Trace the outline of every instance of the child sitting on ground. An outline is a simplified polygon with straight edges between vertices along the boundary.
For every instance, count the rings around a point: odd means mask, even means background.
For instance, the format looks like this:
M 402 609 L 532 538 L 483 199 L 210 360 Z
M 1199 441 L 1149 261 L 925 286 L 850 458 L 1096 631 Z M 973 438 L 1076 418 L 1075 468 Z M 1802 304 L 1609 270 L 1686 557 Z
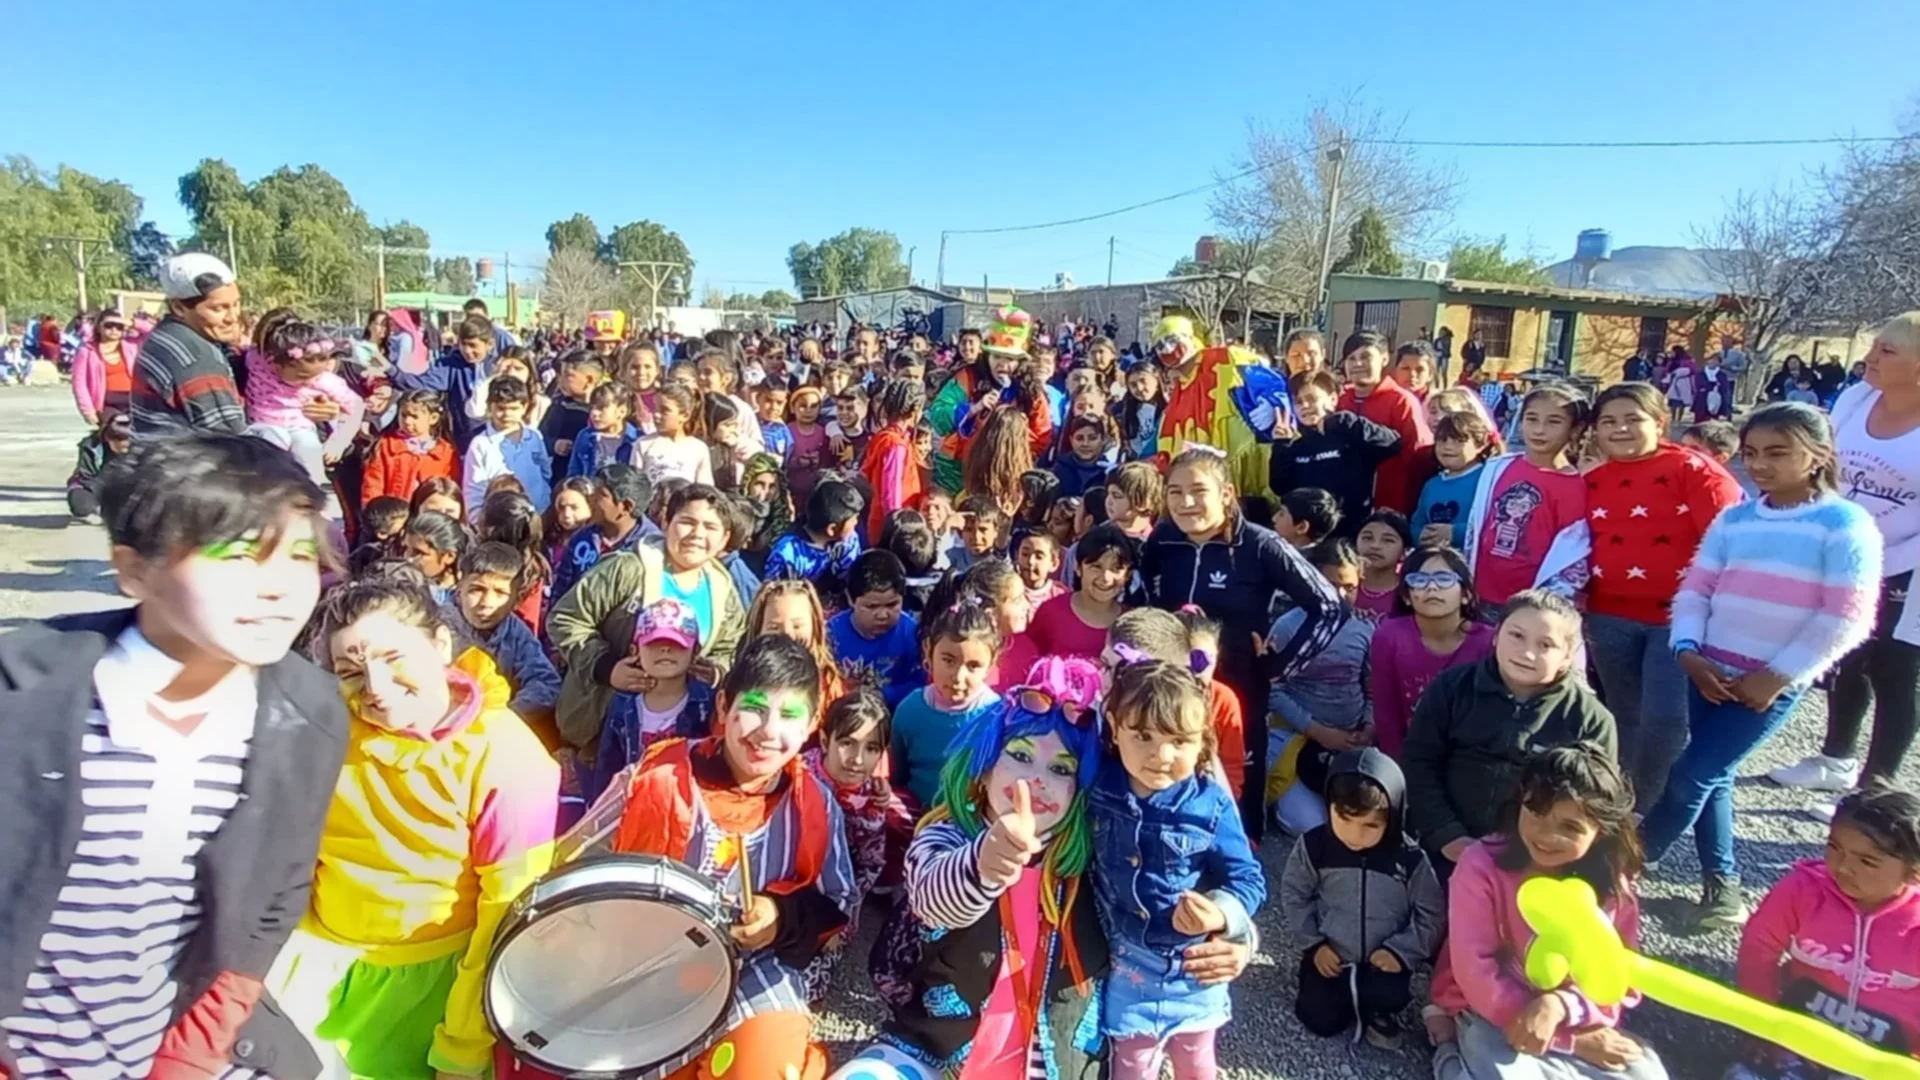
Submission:
M 848 577 L 849 609 L 833 616 L 827 623 L 828 641 L 843 678 L 850 687 L 865 683 L 880 691 L 891 709 L 923 682 L 916 619 L 902 610 L 906 575 L 899 559 L 890 552 L 879 550 L 863 553 L 854 563 Z
M 1328 764 L 1324 792 L 1330 820 L 1306 832 L 1292 849 L 1279 885 L 1280 902 L 1301 953 L 1294 1013 L 1309 1031 L 1323 1037 L 1338 1036 L 1358 1024 L 1370 1045 L 1396 1050 L 1403 1040 L 1398 1015 L 1410 1002 L 1413 970 L 1431 961 L 1444 936 L 1446 900 L 1426 855 L 1404 830 L 1405 784 L 1399 765 L 1377 748 L 1363 747 L 1340 752 Z
M 1898 972 L 1911 972 L 1920 931 L 1920 797 L 1879 780 L 1843 798 L 1836 808 L 1823 858 L 1797 863 L 1769 892 L 1744 927 L 1737 964 L 1738 988 L 1757 999 L 1799 1009 L 1881 1048 L 1920 1057 L 1920 992 Z M 1728 1073 L 1728 1080 L 1835 1080 L 1837 1074 L 1811 1065 L 1779 1047 L 1761 1043 Z
M 1285 752 L 1287 743 L 1297 734 L 1309 740 L 1295 758 L 1296 781 L 1281 799 L 1277 808 L 1282 826 L 1298 835 L 1327 821 L 1321 798 L 1329 761 L 1339 753 L 1372 745 L 1371 711 L 1366 693 L 1366 671 L 1374 624 L 1356 615 L 1351 605 L 1360 578 L 1360 560 L 1349 543 L 1334 537 L 1308 550 L 1309 560 L 1341 597 L 1341 614 L 1328 644 L 1290 678 L 1271 687 L 1267 707 L 1269 721 L 1265 747 L 1271 767 Z M 1298 635 L 1306 614 L 1296 607 L 1278 617 L 1263 647 L 1265 652 L 1279 652 Z
M 67 497 L 71 518 L 78 523 L 98 524 L 100 520 L 99 501 L 94 489 L 100 473 L 111 461 L 130 451 L 133 442 L 131 417 L 127 413 L 110 413 L 96 430 L 79 441 L 75 468 L 67 482 Z
M 1634 889 L 1644 865 L 1633 821 L 1634 794 L 1616 764 L 1612 746 L 1556 746 L 1532 756 L 1521 771 L 1496 830 L 1464 849 L 1449 886 L 1447 956 L 1434 976 L 1428 1026 L 1437 1043 L 1434 1075 L 1484 1077 L 1525 1075 L 1583 1080 L 1666 1080 L 1666 1069 L 1651 1049 L 1619 1028 L 1625 1009 L 1637 1003 L 1637 994 L 1616 1005 L 1601 1005 L 1586 997 L 1571 979 L 1548 991 L 1537 987 L 1526 972 L 1525 957 L 1535 934 L 1518 909 L 1520 885 L 1533 876 L 1577 877 L 1589 884 L 1628 949 L 1639 947 L 1639 909 Z

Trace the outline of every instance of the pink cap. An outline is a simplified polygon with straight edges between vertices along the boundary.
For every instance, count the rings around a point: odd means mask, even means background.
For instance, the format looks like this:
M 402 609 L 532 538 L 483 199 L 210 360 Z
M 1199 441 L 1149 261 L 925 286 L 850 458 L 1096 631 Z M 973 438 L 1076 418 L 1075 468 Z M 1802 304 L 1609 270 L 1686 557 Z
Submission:
M 635 647 L 658 641 L 667 641 L 689 649 L 698 649 L 699 631 L 697 618 L 692 608 L 677 599 L 662 598 L 646 606 L 639 613 L 633 638 Z

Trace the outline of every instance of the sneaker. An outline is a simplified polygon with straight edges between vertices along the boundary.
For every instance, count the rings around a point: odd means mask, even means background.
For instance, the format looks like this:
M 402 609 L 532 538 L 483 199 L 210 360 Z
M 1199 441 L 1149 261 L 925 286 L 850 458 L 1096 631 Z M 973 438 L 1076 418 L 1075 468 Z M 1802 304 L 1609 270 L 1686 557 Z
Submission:
M 1365 1039 L 1373 1047 L 1387 1051 L 1397 1051 L 1404 1045 L 1404 1037 L 1402 1029 L 1397 1019 L 1390 1015 L 1374 1018 L 1366 1023 L 1365 1030 Z
M 1735 928 L 1744 924 L 1750 914 L 1744 903 L 1743 891 L 1737 880 L 1709 873 L 1704 884 L 1701 900 L 1685 918 L 1681 931 L 1688 934 L 1700 934 Z
M 1448 1042 L 1436 1047 L 1432 1061 L 1432 1070 L 1435 1080 L 1468 1080 L 1469 1074 L 1466 1068 L 1461 1050 L 1456 1042 Z
M 1817 819 L 1824 823 L 1831 823 L 1837 812 L 1837 803 L 1823 800 L 1809 807 L 1808 812 Z
M 1854 759 L 1831 758 L 1820 753 L 1806 757 L 1796 764 L 1772 770 L 1768 775 L 1773 782 L 1783 786 L 1816 790 L 1842 792 L 1851 790 L 1857 782 L 1860 764 Z

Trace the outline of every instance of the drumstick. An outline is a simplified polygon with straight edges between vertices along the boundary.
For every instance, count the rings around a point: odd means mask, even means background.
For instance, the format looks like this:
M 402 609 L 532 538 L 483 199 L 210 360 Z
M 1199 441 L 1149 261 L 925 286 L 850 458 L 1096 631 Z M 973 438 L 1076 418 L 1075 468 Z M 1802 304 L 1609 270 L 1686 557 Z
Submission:
M 749 846 L 746 838 L 743 834 L 738 840 L 738 865 L 741 887 L 741 904 L 743 908 L 750 903 L 753 893 Z

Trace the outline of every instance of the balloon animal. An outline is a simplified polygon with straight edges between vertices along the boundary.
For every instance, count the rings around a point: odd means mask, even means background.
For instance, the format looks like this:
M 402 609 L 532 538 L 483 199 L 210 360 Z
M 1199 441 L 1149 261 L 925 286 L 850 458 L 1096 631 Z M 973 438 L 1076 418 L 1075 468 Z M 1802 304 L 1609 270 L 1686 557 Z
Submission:
M 1785 1048 L 1807 1060 L 1849 1075 L 1876 1080 L 1920 1080 L 1920 1061 L 1880 1050 L 1810 1016 L 1763 1002 L 1684 969 L 1645 957 L 1627 948 L 1587 882 L 1576 879 L 1533 878 L 1522 885 L 1518 898 L 1521 914 L 1536 935 L 1524 961 L 1528 979 L 1543 990 L 1558 987 L 1570 976 L 1584 994 L 1599 1004 L 1616 1004 L 1632 989 L 1682 1011 L 1719 1022 Z

